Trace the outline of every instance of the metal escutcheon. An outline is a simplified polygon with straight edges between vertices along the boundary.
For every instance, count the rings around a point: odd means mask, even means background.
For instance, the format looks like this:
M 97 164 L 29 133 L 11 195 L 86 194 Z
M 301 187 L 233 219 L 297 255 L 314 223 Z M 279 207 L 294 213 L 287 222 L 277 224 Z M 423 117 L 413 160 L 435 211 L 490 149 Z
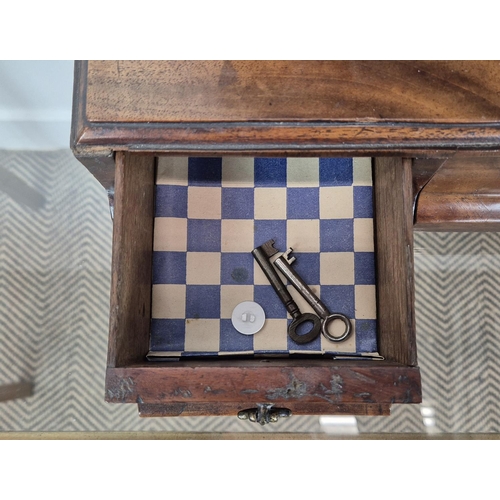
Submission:
M 274 408 L 274 404 L 264 403 L 257 403 L 257 408 L 253 408 L 240 411 L 238 414 L 238 418 L 242 420 L 249 420 L 252 422 L 257 422 L 262 425 L 270 423 L 277 422 L 281 418 L 288 418 L 293 414 L 289 409 L 283 408 Z

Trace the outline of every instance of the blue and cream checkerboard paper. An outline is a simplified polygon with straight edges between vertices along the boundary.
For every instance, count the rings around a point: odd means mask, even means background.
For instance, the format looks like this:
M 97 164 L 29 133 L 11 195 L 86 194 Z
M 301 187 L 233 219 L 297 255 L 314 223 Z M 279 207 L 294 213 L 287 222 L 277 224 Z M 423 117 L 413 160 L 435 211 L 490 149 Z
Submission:
M 321 158 L 184 158 L 160 157 L 158 163 L 154 235 L 152 313 L 150 355 L 178 357 L 192 355 L 318 353 L 359 353 L 376 352 L 375 264 L 374 258 L 371 159 Z M 295 269 L 332 312 L 341 312 L 353 319 L 354 334 L 343 343 L 333 343 L 321 336 L 309 344 L 299 346 L 287 336 L 287 327 L 290 317 L 250 252 L 269 239 L 274 239 L 276 248 L 283 251 L 292 246 L 296 258 Z M 264 329 L 252 336 L 242 335 L 232 327 L 231 314 L 236 304 L 248 300 L 258 302 L 267 314 Z M 290 292 L 303 312 L 312 310 L 289 284 Z

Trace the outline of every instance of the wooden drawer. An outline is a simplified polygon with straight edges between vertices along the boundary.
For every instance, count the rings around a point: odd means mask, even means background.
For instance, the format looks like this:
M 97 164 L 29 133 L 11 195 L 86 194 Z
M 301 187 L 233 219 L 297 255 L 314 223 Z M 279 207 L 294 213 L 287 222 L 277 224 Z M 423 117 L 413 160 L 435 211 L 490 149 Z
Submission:
M 235 415 L 240 411 L 266 404 L 288 409 L 295 414 L 329 414 L 342 413 L 366 415 L 383 415 L 389 413 L 391 403 L 417 403 L 421 401 L 420 375 L 416 360 L 413 285 L 412 202 L 411 161 L 398 158 L 376 158 L 373 163 L 373 179 L 376 268 L 378 348 L 383 360 L 359 359 L 325 359 L 320 356 L 277 359 L 272 357 L 249 359 L 205 359 L 150 362 L 146 361 L 150 340 L 155 167 L 155 155 L 118 153 L 116 157 L 111 309 L 108 365 L 106 377 L 106 400 L 110 402 L 138 403 L 141 415 Z

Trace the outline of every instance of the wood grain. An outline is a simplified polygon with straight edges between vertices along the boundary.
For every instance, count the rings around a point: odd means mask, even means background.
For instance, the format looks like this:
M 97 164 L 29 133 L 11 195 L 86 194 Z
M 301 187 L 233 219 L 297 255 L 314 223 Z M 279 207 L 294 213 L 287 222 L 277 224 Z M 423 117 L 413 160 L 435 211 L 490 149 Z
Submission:
M 376 216 L 374 220 L 375 230 L 377 270 L 377 313 L 379 337 L 378 342 L 379 352 L 386 358 L 412 367 L 417 365 L 414 301 L 413 231 L 412 209 L 413 199 L 411 160 L 400 158 L 374 158 L 374 203 Z
M 415 219 L 416 206 L 418 197 L 425 186 L 432 178 L 441 167 L 449 158 L 414 158 L 412 164 L 412 174 L 413 196 L 413 213 Z
M 107 61 L 88 62 L 87 119 L 91 122 L 161 122 L 280 121 L 337 120 L 374 121 L 385 120 L 437 122 L 491 122 L 500 120 L 500 61 L 226 61 Z
M 151 309 L 152 273 L 153 224 L 154 210 L 154 172 L 155 158 L 146 156 L 118 153 L 116 159 L 116 176 L 115 213 L 113 230 L 110 326 L 108 352 L 108 366 L 117 367 L 143 360 L 149 348 L 149 340 Z
M 269 123 L 250 122 L 246 123 L 194 124 L 132 124 L 128 126 L 112 123 L 85 125 L 73 148 L 82 152 L 94 147 L 168 154 L 216 155 L 223 154 L 242 154 L 260 156 L 310 155 L 329 156 L 333 155 L 384 156 L 406 153 L 410 156 L 433 157 L 460 150 L 480 150 L 500 151 L 500 124 L 470 126 L 442 124 L 427 126 L 416 124 L 368 124 L 356 122 L 347 124 L 318 122 L 305 124 Z
M 500 157 L 493 157 L 461 158 L 448 159 L 423 188 L 418 196 L 415 213 L 415 230 L 434 231 L 500 231 Z M 423 165 L 427 164 L 429 160 L 422 160 Z
M 164 366 L 157 364 L 119 368 L 108 368 L 106 376 L 106 398 L 107 402 L 160 404 L 167 403 L 242 404 L 249 409 L 257 403 L 272 403 L 285 408 L 288 402 L 325 404 L 325 411 L 333 405 L 350 404 L 376 404 L 417 403 L 421 401 L 420 373 L 418 368 L 377 361 L 336 362 L 317 360 L 271 362 L 265 363 L 242 361 L 235 362 L 223 361 L 214 363 L 206 362 L 191 363 L 187 362 L 170 363 Z
M 88 158 L 103 151 L 140 151 L 154 153 L 193 155 L 314 156 L 388 156 L 392 155 L 420 157 L 449 156 L 457 151 L 500 151 L 499 61 L 153 61 L 76 61 L 75 68 L 74 112 L 71 145 L 76 154 Z

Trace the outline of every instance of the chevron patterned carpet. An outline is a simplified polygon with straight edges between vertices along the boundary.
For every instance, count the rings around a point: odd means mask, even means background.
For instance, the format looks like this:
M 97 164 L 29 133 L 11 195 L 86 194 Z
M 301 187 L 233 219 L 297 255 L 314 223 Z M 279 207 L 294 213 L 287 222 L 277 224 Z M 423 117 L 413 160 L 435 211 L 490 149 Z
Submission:
M 0 386 L 25 380 L 34 382 L 34 393 L 31 397 L 0 403 L 0 432 L 19 431 L 158 431 L 185 432 L 266 432 L 315 433 L 325 431 L 319 417 L 291 417 L 271 426 L 258 427 L 232 417 L 139 419 L 135 405 L 111 405 L 104 402 L 104 374 L 106 360 L 112 227 L 105 193 L 96 180 L 67 150 L 41 153 L 0 151 Z M 354 419 L 359 433 L 409 432 L 500 433 L 500 372 L 496 362 L 500 353 L 500 310 L 496 301 L 500 278 L 500 233 L 416 233 L 415 239 L 418 351 L 423 381 L 424 403 L 416 406 L 395 407 L 390 417 L 367 417 Z
M 500 353 L 500 309 L 498 303 L 498 293 L 500 282 L 500 233 L 415 233 L 415 271 L 416 293 L 417 349 L 422 376 L 423 402 L 419 407 L 395 408 L 390 418 L 383 422 L 380 418 L 368 419 L 358 419 L 360 430 L 374 432 L 485 432 L 498 433 L 500 429 L 500 371 L 498 367 L 498 357 Z

